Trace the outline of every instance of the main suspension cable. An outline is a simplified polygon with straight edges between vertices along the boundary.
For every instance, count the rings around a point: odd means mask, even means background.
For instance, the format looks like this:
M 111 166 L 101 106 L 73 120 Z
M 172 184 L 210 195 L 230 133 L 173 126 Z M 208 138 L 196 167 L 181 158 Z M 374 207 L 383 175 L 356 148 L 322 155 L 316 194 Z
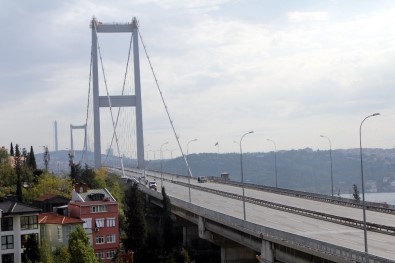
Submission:
M 175 137 L 179 148 L 183 157 L 184 161 L 186 165 L 190 176 L 192 176 L 192 172 L 191 171 L 186 157 L 183 151 L 179 140 L 179 136 L 177 135 L 173 121 L 171 117 L 162 92 L 159 85 L 157 78 L 155 73 L 150 59 L 140 31 L 138 28 L 138 30 L 139 36 L 143 46 L 145 53 L 146 56 L 149 63 L 150 68 L 156 83 L 156 86 L 159 92 L 161 99 L 166 111 L 169 120 Z
M 85 160 L 84 159 L 84 156 L 87 150 L 87 138 L 86 130 L 88 126 L 89 113 L 90 99 L 91 85 L 92 69 L 93 57 L 92 50 L 93 46 L 92 44 L 91 51 L 90 67 L 89 76 L 89 81 L 88 96 L 88 100 L 86 112 L 85 128 L 84 137 L 84 148 L 82 154 L 81 161 Z

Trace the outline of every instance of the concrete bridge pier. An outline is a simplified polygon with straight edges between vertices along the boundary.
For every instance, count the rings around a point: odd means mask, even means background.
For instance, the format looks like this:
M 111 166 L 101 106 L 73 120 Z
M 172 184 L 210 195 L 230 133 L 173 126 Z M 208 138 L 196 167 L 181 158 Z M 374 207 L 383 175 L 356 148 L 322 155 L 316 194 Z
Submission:
M 200 238 L 207 240 L 221 247 L 221 263 L 258 263 L 256 252 L 248 248 L 226 238 L 218 235 L 205 229 L 204 222 L 204 218 L 199 217 L 198 222 L 198 234 Z
M 263 263 L 270 263 L 275 262 L 274 259 L 272 244 L 271 242 L 266 240 L 262 239 L 261 250 L 260 262 Z

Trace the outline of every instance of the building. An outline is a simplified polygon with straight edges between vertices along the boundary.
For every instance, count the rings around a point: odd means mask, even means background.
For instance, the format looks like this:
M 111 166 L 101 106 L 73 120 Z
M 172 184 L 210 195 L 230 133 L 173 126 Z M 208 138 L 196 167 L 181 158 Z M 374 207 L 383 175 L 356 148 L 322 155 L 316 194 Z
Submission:
M 60 207 L 68 204 L 70 200 L 70 199 L 64 197 L 59 195 L 50 194 L 46 194 L 37 198 L 33 201 L 33 205 L 36 207 L 40 208 L 43 212 L 54 212 L 54 210 L 58 207 Z M 60 213 L 64 210 L 59 210 L 59 214 Z M 67 212 L 66 214 L 63 215 L 67 215 Z
M 32 207 L 16 201 L 18 199 L 14 196 L 0 200 L 0 210 L 1 228 L 0 233 L 1 239 L 0 262 L 1 263 L 27 262 L 25 252 L 28 237 L 31 235 L 38 240 L 39 238 L 38 216 L 40 209 Z
M 59 247 L 66 246 L 67 248 L 68 244 L 69 233 L 75 230 L 78 225 L 83 225 L 84 221 L 78 218 L 75 218 L 62 215 L 55 212 L 48 212 L 39 214 L 38 218 L 38 222 L 40 227 L 40 234 L 41 240 L 46 239 L 51 248 L 52 251 Z
M 72 200 L 68 203 L 69 216 L 79 218 L 84 221 L 83 226 L 90 240 L 95 253 L 97 257 L 107 263 L 109 263 L 116 253 L 119 248 L 119 233 L 118 210 L 118 205 L 115 199 L 107 189 L 88 189 L 86 184 L 80 184 L 76 183 L 72 195 Z

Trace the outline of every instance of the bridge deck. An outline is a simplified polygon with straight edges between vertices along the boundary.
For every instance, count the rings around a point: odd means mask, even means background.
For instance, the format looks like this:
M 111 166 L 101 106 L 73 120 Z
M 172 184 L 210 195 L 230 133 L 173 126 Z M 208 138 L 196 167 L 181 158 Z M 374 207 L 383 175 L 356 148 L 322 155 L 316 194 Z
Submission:
M 246 217 L 247 221 L 257 224 L 284 231 L 297 235 L 310 238 L 362 252 L 364 251 L 364 241 L 363 230 L 357 228 L 296 214 L 266 207 L 246 202 Z M 362 220 L 362 209 L 341 206 L 328 203 L 309 200 L 250 189 L 245 189 L 245 195 L 251 197 L 262 199 L 299 208 L 317 211 L 358 220 Z M 191 199 L 193 204 L 238 218 L 243 219 L 243 210 L 242 201 L 208 192 L 191 188 Z M 368 231 L 368 242 L 369 254 L 375 255 L 384 258 L 395 260 L 395 235 L 385 234 Z M 170 182 L 173 180 L 176 182 L 188 182 L 187 178 L 183 177 L 177 177 L 164 174 L 165 181 L 163 183 L 166 189 L 167 194 L 174 197 L 185 201 L 189 201 L 188 188 L 182 185 Z M 395 215 L 371 211 L 367 211 L 367 221 L 388 226 L 395 226 Z M 236 194 L 242 194 L 241 187 L 215 183 L 197 183 L 196 180 L 191 180 L 191 184 L 228 192 Z M 155 176 L 159 189 L 161 185 L 160 178 L 160 173 L 153 172 L 149 172 L 151 180 Z M 128 175 L 137 176 L 133 173 L 128 173 Z

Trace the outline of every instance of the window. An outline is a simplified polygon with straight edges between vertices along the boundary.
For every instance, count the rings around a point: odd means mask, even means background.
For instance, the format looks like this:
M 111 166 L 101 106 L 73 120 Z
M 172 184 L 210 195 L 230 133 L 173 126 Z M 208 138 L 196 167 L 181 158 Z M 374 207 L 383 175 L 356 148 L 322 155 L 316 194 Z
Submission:
M 107 259 L 113 259 L 115 257 L 116 253 L 116 251 L 114 250 L 109 250 L 111 251 L 107 251 L 106 254 Z
M 96 236 L 96 244 L 104 244 L 104 236 Z
M 91 213 L 107 212 L 107 207 L 104 205 L 95 205 L 91 206 Z
M 95 253 L 96 257 L 96 258 L 101 259 L 105 260 L 104 259 L 104 253 L 102 250 L 101 252 Z
M 57 229 L 57 237 L 58 241 L 62 241 L 63 237 L 62 227 L 60 226 L 58 226 Z
M 3 254 L 2 257 L 2 262 L 5 263 L 14 263 L 14 254 L 12 253 L 8 253 L 10 254 Z
M 100 218 L 96 219 L 96 227 L 100 228 L 104 227 L 104 218 Z
M 115 218 L 107 218 L 107 227 L 115 227 Z
M 13 218 L 11 217 L 6 217 L 1 219 L 1 231 L 13 231 Z
M 111 235 L 107 235 L 106 238 L 106 243 L 115 243 L 116 241 L 115 234 Z
M 34 229 L 38 229 L 38 225 L 37 220 L 38 216 L 21 216 L 21 229 L 23 230 Z
M 92 227 L 92 218 L 84 218 L 86 219 L 82 219 L 84 220 L 83 227 L 85 229 L 91 229 Z
M 1 239 L 2 248 L 1 248 L 2 250 L 9 249 L 13 249 L 14 247 L 14 239 L 13 235 L 8 235 L 6 236 L 2 236 Z

